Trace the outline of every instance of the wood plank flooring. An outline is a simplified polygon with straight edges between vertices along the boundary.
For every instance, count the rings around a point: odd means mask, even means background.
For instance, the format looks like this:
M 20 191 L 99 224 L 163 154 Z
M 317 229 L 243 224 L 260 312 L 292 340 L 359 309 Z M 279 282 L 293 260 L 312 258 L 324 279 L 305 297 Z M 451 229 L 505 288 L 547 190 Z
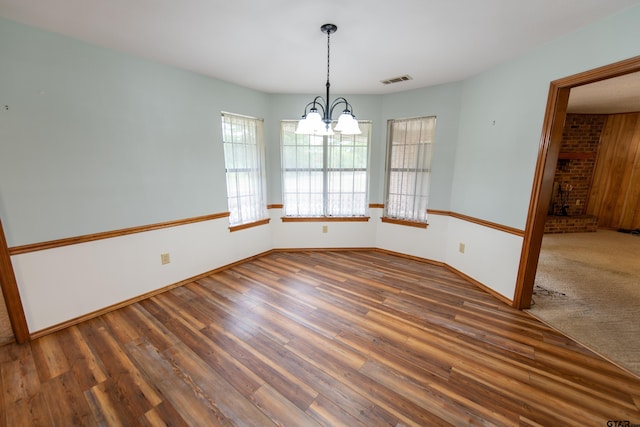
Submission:
M 578 425 L 607 426 L 607 420 L 624 420 L 640 425 L 640 381 L 520 311 L 514 310 L 444 268 L 375 251 L 273 253 L 26 344 L 0 347 L 0 426 L 217 426 L 420 426 L 469 425 L 560 426 Z

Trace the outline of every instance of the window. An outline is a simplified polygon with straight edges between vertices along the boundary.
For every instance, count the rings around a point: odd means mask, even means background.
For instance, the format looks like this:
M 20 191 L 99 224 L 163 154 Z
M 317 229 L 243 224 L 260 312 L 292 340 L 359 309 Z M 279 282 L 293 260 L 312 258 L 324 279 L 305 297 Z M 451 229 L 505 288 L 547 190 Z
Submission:
M 394 120 L 388 121 L 387 162 L 387 171 L 385 191 L 386 199 L 384 217 L 411 222 L 422 223 L 426 224 L 430 182 L 430 172 L 432 147 L 436 118 L 431 117 Z
M 295 134 L 297 122 L 283 120 L 281 127 L 282 161 L 284 215 L 291 217 L 350 217 L 365 216 L 367 212 L 368 162 L 368 152 L 371 124 L 364 122 L 359 123 L 362 131 L 361 135 L 342 135 L 338 132 L 331 136 L 305 135 Z
M 230 214 L 230 226 L 252 223 L 267 218 L 264 166 L 263 121 L 255 118 L 226 113 L 222 113 L 222 127 L 226 173 L 228 203 Z

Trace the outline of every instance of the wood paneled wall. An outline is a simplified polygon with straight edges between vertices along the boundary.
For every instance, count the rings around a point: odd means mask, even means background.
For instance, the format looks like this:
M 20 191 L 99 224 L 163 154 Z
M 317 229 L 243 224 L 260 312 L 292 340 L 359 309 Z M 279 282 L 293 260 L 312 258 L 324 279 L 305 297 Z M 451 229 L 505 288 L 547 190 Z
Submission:
M 587 213 L 598 217 L 598 226 L 604 228 L 633 230 L 640 228 L 640 113 L 633 113 L 609 115 L 603 131 L 594 174 L 593 184 L 588 206 Z

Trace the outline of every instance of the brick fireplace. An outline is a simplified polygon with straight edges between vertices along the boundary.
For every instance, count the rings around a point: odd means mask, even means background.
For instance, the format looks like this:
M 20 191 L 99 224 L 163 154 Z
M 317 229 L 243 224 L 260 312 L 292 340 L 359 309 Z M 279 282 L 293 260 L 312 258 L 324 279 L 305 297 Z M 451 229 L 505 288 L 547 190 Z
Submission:
M 547 218 L 545 224 L 545 233 L 591 232 L 597 230 L 597 218 L 586 213 L 586 209 L 591 188 L 595 166 L 601 135 L 607 119 L 607 115 L 601 114 L 567 114 L 554 182 L 554 188 Z

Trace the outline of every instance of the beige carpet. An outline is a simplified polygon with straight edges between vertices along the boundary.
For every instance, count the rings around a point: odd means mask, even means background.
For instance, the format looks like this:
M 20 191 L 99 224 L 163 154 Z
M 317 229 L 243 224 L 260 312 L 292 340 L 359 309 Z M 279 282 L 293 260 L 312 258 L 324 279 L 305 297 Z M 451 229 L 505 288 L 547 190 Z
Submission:
M 2 292 L 0 292 L 0 346 L 15 341 L 14 335 L 11 326 L 4 298 Z
M 542 248 L 535 283 L 531 314 L 620 366 L 640 376 L 640 237 L 609 230 L 599 230 L 593 233 L 548 234 L 543 237 Z

